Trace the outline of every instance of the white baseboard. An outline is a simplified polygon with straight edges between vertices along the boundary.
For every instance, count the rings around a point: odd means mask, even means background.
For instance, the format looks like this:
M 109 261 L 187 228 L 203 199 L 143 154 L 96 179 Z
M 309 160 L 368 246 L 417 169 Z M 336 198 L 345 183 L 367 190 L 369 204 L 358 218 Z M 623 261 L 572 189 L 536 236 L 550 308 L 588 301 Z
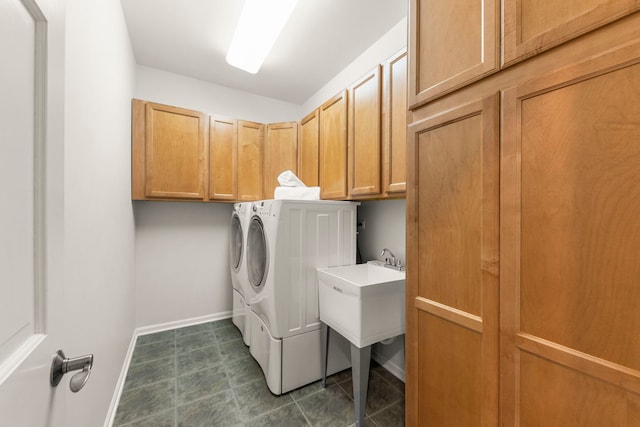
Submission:
M 175 329 L 219 320 L 227 319 L 232 317 L 232 311 L 225 312 L 202 316 L 192 318 L 169 322 L 141 327 L 137 328 L 134 332 L 137 336 L 160 332 L 167 330 Z
M 372 350 L 371 355 L 372 359 L 377 362 L 391 373 L 396 377 L 402 381 L 405 382 L 406 377 L 404 368 L 393 362 L 393 361 L 379 353 Z
M 135 329 L 133 332 L 125 358 L 114 392 L 110 406 L 105 420 L 104 427 L 112 427 L 115 417 L 118 405 L 135 346 L 138 336 L 143 335 L 200 324 L 230 318 L 233 312 L 229 311 L 220 313 L 187 319 L 159 324 L 140 327 Z
M 111 427 L 114 421 L 118 404 L 120 399 L 126 377 L 131 359 L 135 346 L 137 335 L 134 330 L 129 345 L 119 377 L 116 384 L 114 392 L 107 414 L 104 425 L 104 427 Z

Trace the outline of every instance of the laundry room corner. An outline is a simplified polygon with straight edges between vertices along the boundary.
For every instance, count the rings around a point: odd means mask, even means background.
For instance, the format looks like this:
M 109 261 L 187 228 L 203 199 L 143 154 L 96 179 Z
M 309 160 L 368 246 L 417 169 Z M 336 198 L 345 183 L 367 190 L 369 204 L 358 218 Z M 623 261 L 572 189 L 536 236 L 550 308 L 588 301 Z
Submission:
M 405 199 L 392 200 L 364 201 L 358 208 L 358 230 L 357 241 L 359 254 L 363 262 L 383 259 L 380 254 L 383 248 L 388 248 L 403 265 L 406 261 L 406 206 Z M 377 343 L 372 346 L 372 358 L 396 376 L 404 381 L 405 377 L 405 361 L 404 334 L 383 343 Z
M 184 322 L 208 316 L 230 316 L 232 296 L 230 282 L 228 246 L 229 225 L 232 204 L 202 204 L 175 202 L 134 202 L 136 232 L 136 328 L 165 325 L 173 325 L 177 322 Z

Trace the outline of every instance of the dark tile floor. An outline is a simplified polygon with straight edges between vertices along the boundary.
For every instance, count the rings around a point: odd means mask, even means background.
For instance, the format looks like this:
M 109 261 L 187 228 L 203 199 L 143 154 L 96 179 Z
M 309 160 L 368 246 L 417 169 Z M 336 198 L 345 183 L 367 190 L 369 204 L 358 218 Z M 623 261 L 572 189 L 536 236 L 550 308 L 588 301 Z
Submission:
M 218 321 L 138 337 L 113 425 L 117 427 L 271 426 L 349 426 L 354 424 L 354 407 L 350 369 L 330 376 L 326 390 L 317 382 L 279 396 L 273 395 L 268 389 L 262 372 L 244 344 L 239 332 L 229 319 Z M 365 427 L 404 426 L 404 383 L 372 360 Z

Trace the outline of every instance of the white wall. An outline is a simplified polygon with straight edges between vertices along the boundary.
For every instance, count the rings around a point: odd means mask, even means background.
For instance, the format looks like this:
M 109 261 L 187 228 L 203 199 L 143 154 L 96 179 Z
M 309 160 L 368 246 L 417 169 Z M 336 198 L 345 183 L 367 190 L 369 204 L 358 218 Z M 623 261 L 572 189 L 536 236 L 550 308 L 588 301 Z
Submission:
M 135 90 L 135 97 L 139 99 L 192 109 L 206 113 L 263 123 L 270 123 L 296 121 L 300 115 L 300 106 L 295 104 L 269 98 L 237 90 L 196 79 L 152 68 L 138 65 L 137 70 L 137 82 Z
M 369 201 L 362 203 L 358 210 L 358 221 L 364 221 L 364 227 L 358 227 L 358 242 L 363 262 L 376 259 L 383 260 L 380 253 L 383 248 L 389 248 L 397 258 L 406 263 L 406 204 L 404 199 L 391 200 Z
M 232 288 L 229 270 L 228 243 L 232 205 L 218 203 L 160 202 L 135 202 L 136 236 L 136 326 L 155 325 L 227 312 L 232 309 Z
M 330 98 L 346 88 L 376 66 L 406 46 L 407 46 L 407 19 L 406 16 L 376 42 L 326 84 L 306 101 L 302 105 L 300 118 L 305 116 Z
M 88 383 L 80 393 L 67 395 L 67 427 L 99 426 L 103 424 L 134 328 L 134 271 L 135 242 L 133 214 L 130 196 L 130 99 L 133 93 L 135 74 L 135 63 L 119 0 L 66 0 L 65 83 L 64 214 L 65 326 L 72 341 L 64 344 L 64 352 L 71 357 L 93 352 L 95 359 L 93 371 Z

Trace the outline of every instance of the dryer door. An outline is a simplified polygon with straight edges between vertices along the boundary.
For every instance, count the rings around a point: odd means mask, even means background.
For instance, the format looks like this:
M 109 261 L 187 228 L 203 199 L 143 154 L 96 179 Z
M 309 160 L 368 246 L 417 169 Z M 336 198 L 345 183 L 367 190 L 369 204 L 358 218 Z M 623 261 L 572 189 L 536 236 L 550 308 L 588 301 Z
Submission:
M 249 282 L 257 290 L 261 290 L 267 277 L 268 259 L 268 248 L 263 224 L 261 220 L 258 216 L 252 216 L 250 223 L 247 238 L 247 266 Z
M 231 232 L 229 246 L 230 244 L 230 265 L 233 271 L 238 272 L 241 264 L 243 252 L 243 243 L 244 243 L 242 226 L 241 225 L 240 220 L 237 214 L 232 215 L 231 228 Z

